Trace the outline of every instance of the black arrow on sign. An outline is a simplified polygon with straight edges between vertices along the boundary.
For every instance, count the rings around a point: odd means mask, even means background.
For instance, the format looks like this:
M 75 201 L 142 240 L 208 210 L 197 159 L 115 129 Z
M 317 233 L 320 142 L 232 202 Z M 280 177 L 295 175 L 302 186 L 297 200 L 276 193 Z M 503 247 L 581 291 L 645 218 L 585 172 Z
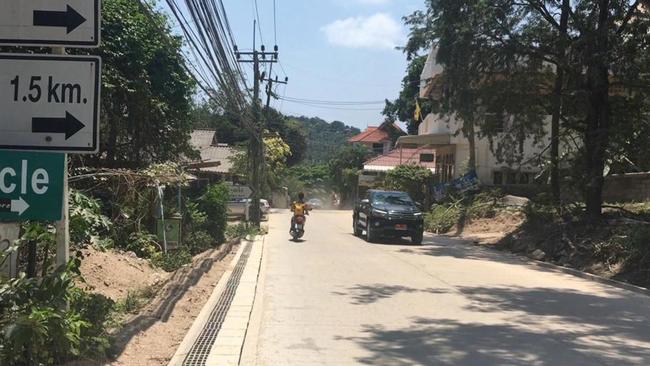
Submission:
M 67 140 L 86 126 L 68 112 L 66 112 L 66 117 L 62 118 L 32 118 L 32 133 L 64 133 Z
M 33 13 L 33 25 L 36 26 L 61 27 L 67 27 L 67 34 L 73 31 L 87 20 L 69 5 L 67 5 L 67 11 L 49 11 L 35 10 Z

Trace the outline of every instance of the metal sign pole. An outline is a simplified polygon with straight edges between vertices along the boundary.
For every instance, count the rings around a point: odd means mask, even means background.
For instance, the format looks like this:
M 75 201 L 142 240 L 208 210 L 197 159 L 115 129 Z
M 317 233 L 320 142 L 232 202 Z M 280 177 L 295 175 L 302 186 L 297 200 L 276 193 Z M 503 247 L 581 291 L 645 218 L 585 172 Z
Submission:
M 63 191 L 63 200 L 61 220 L 56 223 L 56 240 L 57 244 L 56 259 L 56 263 L 57 267 L 67 265 L 69 258 L 69 238 L 70 240 L 69 231 L 69 197 L 68 174 L 68 155 L 64 153 Z M 61 47 L 52 48 L 52 54 L 65 55 L 65 48 Z

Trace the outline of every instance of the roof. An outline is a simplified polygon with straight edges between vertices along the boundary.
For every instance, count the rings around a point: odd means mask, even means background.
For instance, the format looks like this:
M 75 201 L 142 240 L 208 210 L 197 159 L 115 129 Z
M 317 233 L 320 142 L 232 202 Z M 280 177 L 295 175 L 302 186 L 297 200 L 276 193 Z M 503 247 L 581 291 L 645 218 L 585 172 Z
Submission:
M 233 158 L 239 153 L 236 149 L 225 144 L 216 144 L 216 131 L 212 130 L 196 130 L 191 133 L 191 143 L 195 149 L 199 151 L 201 156 L 200 163 L 218 163 L 218 166 L 199 167 L 200 172 L 223 173 L 229 173 L 233 166 Z
M 193 147 L 199 150 L 203 148 L 209 147 L 214 144 L 215 140 L 216 130 L 196 130 L 191 133 L 191 143 Z
M 371 171 L 388 171 L 400 165 L 407 165 L 412 164 L 421 166 L 429 169 L 435 172 L 436 162 L 420 162 L 420 154 L 436 154 L 435 149 L 409 149 L 405 148 L 403 149 L 395 149 L 386 154 L 374 158 L 369 160 L 364 163 L 364 170 Z
M 396 146 L 406 146 L 413 147 L 413 145 L 420 146 L 428 145 L 431 146 L 446 146 L 451 145 L 451 134 L 447 133 L 443 133 L 441 134 L 436 134 L 414 135 L 404 136 L 400 137 L 397 141 Z
M 351 143 L 365 142 L 380 143 L 378 142 L 392 141 L 391 135 L 386 127 L 391 126 L 394 128 L 397 134 L 404 135 L 405 133 L 400 126 L 395 123 L 385 123 L 378 127 L 376 126 L 369 126 L 365 131 L 358 135 L 352 137 L 347 140 Z

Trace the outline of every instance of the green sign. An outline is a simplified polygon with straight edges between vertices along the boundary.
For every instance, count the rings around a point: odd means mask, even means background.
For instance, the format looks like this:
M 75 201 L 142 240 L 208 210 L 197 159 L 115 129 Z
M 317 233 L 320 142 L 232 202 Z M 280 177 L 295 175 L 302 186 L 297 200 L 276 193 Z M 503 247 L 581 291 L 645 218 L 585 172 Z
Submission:
M 11 222 L 30 220 L 55 221 L 61 219 L 63 199 L 64 159 L 65 154 L 26 152 L 20 152 L 0 151 L 0 221 Z

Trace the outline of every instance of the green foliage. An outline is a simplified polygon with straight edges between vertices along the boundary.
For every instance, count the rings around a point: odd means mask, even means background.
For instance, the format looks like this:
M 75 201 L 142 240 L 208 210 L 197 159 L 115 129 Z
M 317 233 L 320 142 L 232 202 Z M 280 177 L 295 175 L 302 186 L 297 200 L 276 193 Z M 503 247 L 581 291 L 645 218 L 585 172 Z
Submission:
M 100 236 L 106 234 L 111 228 L 111 223 L 109 219 L 102 214 L 100 202 L 87 196 L 76 190 L 71 190 L 70 195 L 70 237 L 72 242 L 78 244 L 83 244 L 100 242 Z M 104 247 L 106 246 L 106 241 L 103 241 Z
M 333 187 L 340 193 L 343 203 L 349 202 L 354 199 L 353 195 L 357 188 L 358 180 L 358 173 L 363 167 L 364 162 L 371 156 L 371 152 L 364 146 L 360 145 L 348 145 L 338 151 L 339 152 L 329 161 L 329 172 Z
M 0 362 L 4 365 L 58 365 L 82 354 L 102 351 L 107 344 L 107 340 L 101 327 L 107 315 L 106 305 L 100 308 L 86 308 L 89 302 L 79 301 L 84 295 L 73 287 L 73 281 L 79 274 L 80 259 L 75 258 L 65 267 L 61 267 L 42 278 L 26 278 L 24 274 L 14 279 L 0 279 L 0 337 L 4 340 L 0 344 Z M 65 306 L 69 300 L 71 305 L 69 309 Z M 99 326 L 99 329 L 90 329 L 95 325 Z M 79 309 L 80 302 L 84 310 Z
M 260 229 L 254 226 L 255 225 L 250 225 L 246 223 L 239 223 L 235 225 L 229 225 L 226 232 L 226 237 L 231 240 L 234 239 L 245 239 L 248 237 L 254 237 L 260 234 Z
M 300 165 L 290 168 L 287 172 L 287 177 L 295 179 L 303 184 L 303 188 L 299 190 L 289 190 L 293 192 L 304 190 L 304 188 L 323 188 L 330 185 L 330 181 L 329 176 L 330 172 L 328 166 L 324 164 L 317 165 Z
M 102 75 L 101 146 L 102 153 L 85 161 L 99 165 L 126 166 L 143 166 L 153 162 L 177 160 L 182 156 L 193 155 L 193 150 L 188 141 L 192 128 L 191 119 L 192 99 L 195 89 L 194 81 L 183 66 L 182 39 L 173 35 L 169 20 L 160 11 L 148 15 L 144 7 L 136 1 L 126 0 L 107 0 L 102 2 L 102 43 L 97 52 L 103 59 Z
M 128 291 L 126 297 L 118 302 L 114 306 L 114 310 L 119 313 L 124 314 L 136 313 L 146 305 L 150 300 L 156 296 L 156 288 L 149 286 L 132 291 Z
M 390 190 L 405 191 L 417 202 L 423 203 L 426 198 L 427 187 L 431 184 L 431 180 L 433 176 L 432 172 L 428 169 L 417 165 L 401 165 L 387 173 L 384 181 L 384 185 L 386 189 Z
M 138 257 L 143 258 L 153 258 L 159 251 L 160 253 L 161 248 L 157 241 L 158 240 L 156 236 L 145 231 L 141 231 L 137 232 L 134 232 L 130 234 L 128 242 L 124 249 L 134 252 Z
M 225 240 L 225 232 L 227 225 L 227 203 L 229 200 L 229 189 L 225 183 L 222 183 L 209 186 L 204 194 L 199 200 L 199 206 L 202 211 L 206 213 L 208 220 L 206 224 L 206 229 L 217 243 L 223 243 Z
M 108 326 L 112 318 L 113 310 L 115 303 L 113 300 L 100 294 L 89 293 L 77 288 L 73 288 L 70 292 L 69 305 L 70 309 L 80 315 L 89 325 L 81 330 L 81 348 L 82 354 L 91 355 L 95 354 L 100 355 L 104 354 L 109 347 L 108 334 Z
M 431 212 L 425 214 L 424 222 L 426 230 L 435 233 L 445 233 L 451 230 L 454 226 L 458 224 L 461 217 L 461 211 L 459 207 L 453 206 L 435 205 Z
M 166 252 L 168 253 L 159 252 L 155 254 L 152 258 L 152 263 L 156 266 L 162 269 L 167 272 L 171 272 L 175 271 L 183 266 L 188 264 L 192 262 L 192 255 L 189 249 L 190 248 L 182 247 L 176 250 Z
M 409 60 L 409 64 L 407 70 L 407 74 L 402 81 L 402 87 L 398 99 L 391 101 L 386 100 L 386 105 L 382 113 L 391 121 L 403 121 L 407 122 L 408 129 L 408 133 L 414 135 L 418 135 L 418 128 L 421 121 L 415 121 L 414 118 L 416 107 L 416 99 L 419 98 L 420 92 L 421 75 L 425 65 L 427 56 L 416 56 Z M 431 110 L 430 102 L 425 100 L 420 100 L 419 103 L 422 110 L 422 118 L 425 118 L 427 112 Z
M 339 121 L 329 123 L 319 118 L 299 117 L 292 116 L 288 118 L 296 123 L 301 125 L 301 129 L 305 131 L 307 138 L 306 152 L 304 162 L 306 164 L 326 164 L 343 148 L 347 145 L 347 140 L 351 137 L 361 132 L 358 128 L 350 127 Z
M 186 236 L 184 240 L 184 244 L 189 248 L 192 254 L 197 254 L 214 247 L 216 243 L 210 233 L 204 230 L 198 230 L 190 233 Z

